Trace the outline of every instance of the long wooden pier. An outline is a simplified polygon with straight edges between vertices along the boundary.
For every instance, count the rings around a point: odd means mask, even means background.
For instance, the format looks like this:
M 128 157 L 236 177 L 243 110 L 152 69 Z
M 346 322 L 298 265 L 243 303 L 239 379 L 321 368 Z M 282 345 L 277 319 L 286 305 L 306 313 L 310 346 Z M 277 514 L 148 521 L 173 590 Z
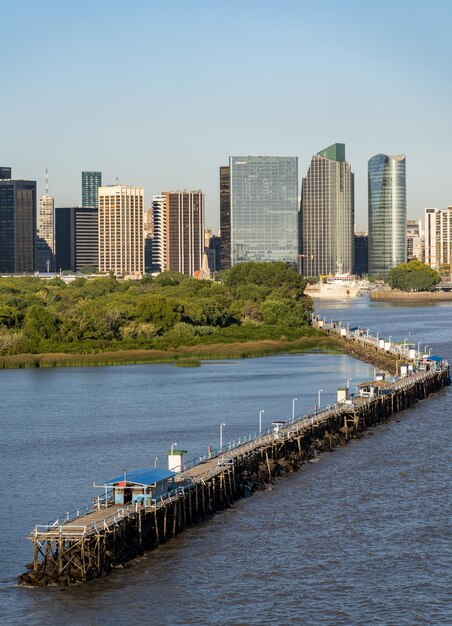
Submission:
M 67 584 L 102 577 L 115 568 L 123 568 L 127 561 L 169 540 L 188 527 L 229 506 L 236 500 L 266 485 L 282 474 L 295 471 L 317 454 L 346 444 L 349 439 L 362 436 L 365 430 L 387 420 L 394 414 L 411 406 L 451 383 L 447 361 L 420 353 L 408 345 L 381 343 L 381 339 L 373 337 L 364 329 L 351 329 L 337 322 L 330 322 L 314 317 L 313 324 L 340 337 L 368 357 L 375 351 L 376 356 L 392 360 L 405 375 L 380 384 L 369 382 L 363 393 L 292 419 L 261 435 L 234 442 L 187 465 L 175 475 L 176 480 L 171 491 L 149 501 L 138 501 L 127 506 L 114 503 L 111 491 L 100 497 L 91 505 L 34 528 L 30 536 L 34 547 L 34 557 L 28 571 L 19 578 L 21 584 Z

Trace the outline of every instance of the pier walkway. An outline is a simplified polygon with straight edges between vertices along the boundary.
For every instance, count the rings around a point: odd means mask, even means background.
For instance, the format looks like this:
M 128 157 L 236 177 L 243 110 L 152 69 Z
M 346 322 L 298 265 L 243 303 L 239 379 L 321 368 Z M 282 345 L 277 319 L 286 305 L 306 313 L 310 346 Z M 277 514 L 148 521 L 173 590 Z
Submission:
M 250 484 L 258 480 L 271 481 L 276 471 L 287 465 L 297 468 L 319 450 L 327 450 L 346 443 L 349 438 L 382 421 L 450 383 L 448 362 L 414 347 L 406 340 L 401 344 L 371 336 L 368 330 L 314 317 L 313 325 L 354 344 L 365 346 L 389 356 L 400 364 L 401 376 L 359 384 L 356 392 L 339 401 L 284 421 L 274 422 L 275 427 L 257 435 L 244 437 L 187 463 L 176 473 L 173 489 L 151 501 L 126 505 L 114 503 L 112 490 L 95 499 L 92 504 L 64 515 L 46 524 L 36 526 L 30 536 L 34 544 L 34 570 L 37 582 L 53 580 L 85 580 L 108 573 L 109 569 L 145 549 L 150 549 L 172 537 L 204 515 L 223 508 L 246 493 Z

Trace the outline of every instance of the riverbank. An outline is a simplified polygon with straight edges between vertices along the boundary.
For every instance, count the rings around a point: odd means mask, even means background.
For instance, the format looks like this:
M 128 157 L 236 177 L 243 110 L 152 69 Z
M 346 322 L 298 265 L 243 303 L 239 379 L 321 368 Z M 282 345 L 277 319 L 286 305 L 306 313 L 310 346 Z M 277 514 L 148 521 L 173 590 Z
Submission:
M 425 302 L 448 301 L 452 301 L 452 292 L 443 292 L 439 291 L 429 292 L 407 292 L 396 290 L 389 290 L 373 291 L 369 294 L 372 301 L 385 301 L 392 302 L 390 301 L 398 302 L 396 301 L 405 302 Z
M 237 359 L 267 356 L 284 353 L 296 353 L 317 351 L 322 352 L 339 352 L 338 343 L 335 339 L 325 336 L 306 336 L 295 340 L 282 339 L 278 340 L 260 340 L 245 342 L 222 343 L 191 346 L 185 346 L 170 350 L 129 350 L 107 351 L 101 353 L 85 354 L 52 353 L 32 354 L 19 354 L 0 357 L 0 369 L 71 367 L 123 365 L 134 364 L 170 363 L 188 365 L 196 365 L 197 361 L 205 360 Z

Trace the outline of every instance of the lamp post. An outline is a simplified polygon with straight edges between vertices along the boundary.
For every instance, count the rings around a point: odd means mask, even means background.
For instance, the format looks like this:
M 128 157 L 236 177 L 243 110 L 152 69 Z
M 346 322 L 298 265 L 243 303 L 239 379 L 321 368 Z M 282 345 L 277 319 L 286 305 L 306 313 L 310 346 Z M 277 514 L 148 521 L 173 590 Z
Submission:
M 427 343 L 424 347 L 424 353 L 427 353 L 428 344 L 427 346 Z
M 317 405 L 319 411 L 320 408 L 321 394 L 323 391 L 323 389 L 319 389 L 318 392 L 318 403 Z
M 421 342 L 419 341 L 418 340 L 417 349 L 418 354 L 420 354 L 420 346 Z
M 350 383 L 352 379 L 350 378 L 348 378 L 347 381 L 347 388 L 349 391 L 350 387 Z
M 178 445 L 177 443 L 172 443 L 171 446 L 171 453 L 172 455 L 174 451 L 174 447 Z
M 262 430 L 262 414 L 265 413 L 265 410 L 260 410 L 259 413 L 259 435 L 261 434 Z
M 226 425 L 225 423 L 221 423 L 220 426 L 220 450 L 222 449 L 223 445 L 223 427 L 227 426 Z
M 292 403 L 292 421 L 296 420 L 295 419 L 295 404 L 297 400 L 298 402 L 298 398 L 293 398 Z
M 154 466 L 156 469 L 157 465 L 158 457 L 155 457 Z

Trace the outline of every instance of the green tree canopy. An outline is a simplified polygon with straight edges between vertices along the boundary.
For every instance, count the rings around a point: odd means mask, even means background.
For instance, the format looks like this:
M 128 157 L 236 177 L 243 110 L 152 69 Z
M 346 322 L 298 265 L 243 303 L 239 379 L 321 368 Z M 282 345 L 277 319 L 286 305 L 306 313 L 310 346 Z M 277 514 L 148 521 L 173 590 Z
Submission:
M 394 289 L 399 289 L 403 291 L 433 291 L 436 285 L 440 282 L 441 278 L 438 272 L 416 259 L 413 259 L 407 263 L 401 264 L 390 271 L 387 278 L 387 283 Z

